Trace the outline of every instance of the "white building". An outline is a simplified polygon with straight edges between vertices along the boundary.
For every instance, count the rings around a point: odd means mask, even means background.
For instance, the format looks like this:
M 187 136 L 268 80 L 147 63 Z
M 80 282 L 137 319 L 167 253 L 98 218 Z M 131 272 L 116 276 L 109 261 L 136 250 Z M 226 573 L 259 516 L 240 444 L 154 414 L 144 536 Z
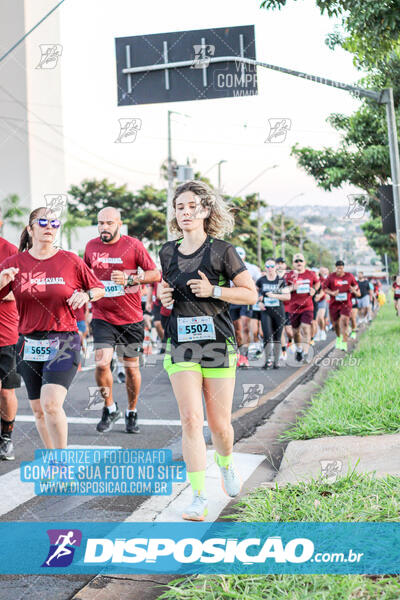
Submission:
M 62 59 L 60 41 L 59 13 L 57 9 L 16 48 L 2 61 L 0 71 L 0 203 L 8 194 L 18 194 L 22 204 L 30 209 L 45 204 L 44 194 L 58 194 L 66 192 L 64 161 L 61 80 Z M 56 4 L 53 0 L 2 0 L 0 4 L 0 24 L 1 56 L 9 49 Z M 20 232 L 14 231 L 5 224 L 3 236 L 15 243 Z

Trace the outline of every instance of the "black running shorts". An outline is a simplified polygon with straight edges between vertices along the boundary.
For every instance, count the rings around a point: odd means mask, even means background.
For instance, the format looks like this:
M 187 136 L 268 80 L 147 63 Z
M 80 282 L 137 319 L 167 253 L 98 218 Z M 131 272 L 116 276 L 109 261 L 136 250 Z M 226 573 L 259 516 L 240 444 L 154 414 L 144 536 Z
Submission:
M 16 369 L 16 345 L 0 346 L 0 375 L 1 387 L 4 389 L 12 389 L 19 388 L 21 384 L 21 378 Z
M 144 330 L 144 324 L 143 320 L 137 323 L 118 325 L 113 325 L 101 319 L 93 319 L 91 323 L 92 327 L 94 347 L 95 349 L 108 348 L 117 348 L 118 355 L 127 358 L 139 357 L 143 350 Z
M 68 390 L 77 371 L 80 361 L 80 352 L 81 344 L 79 334 L 75 332 L 34 332 L 25 336 L 21 335 L 17 344 L 17 358 L 18 372 L 21 374 L 26 386 L 29 400 L 34 400 L 39 399 L 42 385 L 49 384 L 57 384 L 62 386 Z M 25 337 L 35 340 L 45 339 L 58 340 L 59 344 L 59 348 L 54 357 L 46 361 L 24 360 Z

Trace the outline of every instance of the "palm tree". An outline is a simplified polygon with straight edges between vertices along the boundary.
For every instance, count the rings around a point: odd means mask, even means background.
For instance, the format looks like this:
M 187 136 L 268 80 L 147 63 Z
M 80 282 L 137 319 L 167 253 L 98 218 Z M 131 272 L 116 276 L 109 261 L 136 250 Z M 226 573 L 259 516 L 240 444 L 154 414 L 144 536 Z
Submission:
M 77 216 L 72 214 L 67 208 L 62 221 L 61 240 L 65 237 L 68 245 L 68 249 L 71 249 L 72 243 L 72 238 L 77 236 L 79 232 L 76 230 L 80 227 L 91 225 L 91 220 L 85 217 Z
M 18 228 L 23 228 L 25 225 L 25 221 L 23 217 L 29 214 L 29 209 L 24 206 L 20 206 L 20 197 L 16 194 L 10 194 L 1 202 L 0 211 L 0 231 L 2 235 L 4 223 L 13 227 Z

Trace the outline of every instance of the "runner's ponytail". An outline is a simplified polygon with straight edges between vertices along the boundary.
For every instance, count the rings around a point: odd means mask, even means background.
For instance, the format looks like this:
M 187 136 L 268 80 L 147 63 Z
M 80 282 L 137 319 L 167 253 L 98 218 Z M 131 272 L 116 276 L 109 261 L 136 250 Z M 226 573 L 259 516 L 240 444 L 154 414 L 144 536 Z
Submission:
M 19 252 L 24 252 L 32 247 L 32 240 L 31 236 L 28 231 L 28 226 L 25 226 L 22 232 L 20 239 L 19 248 Z M 47 211 L 46 207 L 40 207 L 35 209 L 30 213 L 29 218 L 29 226 L 31 226 L 34 220 L 37 218 L 41 211 Z
M 28 232 L 28 227 L 26 226 L 23 231 L 20 238 L 19 248 L 19 252 L 22 252 L 30 248 L 31 248 L 32 244 L 30 236 Z

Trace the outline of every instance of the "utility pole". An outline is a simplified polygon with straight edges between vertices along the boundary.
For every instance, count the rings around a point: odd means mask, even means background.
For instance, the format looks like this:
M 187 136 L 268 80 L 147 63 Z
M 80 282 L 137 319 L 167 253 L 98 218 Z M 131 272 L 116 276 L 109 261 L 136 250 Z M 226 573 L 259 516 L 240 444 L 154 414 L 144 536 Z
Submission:
M 272 236 L 273 254 L 273 258 L 276 259 L 276 245 L 275 230 L 275 226 L 273 222 L 273 210 L 271 207 L 271 218 Z
M 218 193 L 220 194 L 222 193 L 221 178 L 221 164 L 227 162 L 226 160 L 222 160 L 218 162 Z
M 258 266 L 261 270 L 261 213 L 260 198 L 260 194 L 258 191 L 257 196 L 257 258 Z
M 174 176 L 172 156 L 171 114 L 177 114 L 182 115 L 186 117 L 190 117 L 188 115 L 171 110 L 168 110 L 168 179 L 167 202 L 167 208 L 166 212 L 167 218 L 167 234 L 168 240 L 172 239 L 168 226 L 172 218 L 173 212 L 172 202 L 174 191 Z
M 167 203 L 167 209 L 166 213 L 167 217 L 167 237 L 169 241 L 172 237 L 169 231 L 169 224 L 172 218 L 172 209 L 173 187 L 173 183 L 174 179 L 172 165 L 172 154 L 171 145 L 172 147 L 171 138 L 171 115 L 173 111 L 168 110 L 168 180 Z
M 388 258 L 387 253 L 384 254 L 385 260 L 385 264 L 386 276 L 386 280 L 388 286 L 389 284 L 389 275 Z

